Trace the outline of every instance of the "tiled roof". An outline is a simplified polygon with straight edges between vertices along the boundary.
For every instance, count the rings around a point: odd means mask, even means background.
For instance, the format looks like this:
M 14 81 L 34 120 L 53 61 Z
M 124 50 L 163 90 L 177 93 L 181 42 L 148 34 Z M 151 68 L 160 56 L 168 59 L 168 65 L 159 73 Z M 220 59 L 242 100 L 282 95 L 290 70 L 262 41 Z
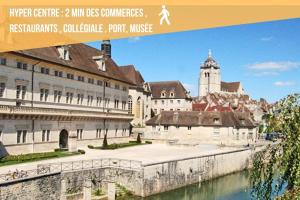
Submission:
M 59 58 L 59 53 L 56 47 L 48 47 L 32 49 L 16 51 L 12 52 L 13 53 L 19 54 L 44 61 L 53 63 L 79 70 L 113 79 L 132 84 L 132 82 L 125 77 L 123 73 L 119 68 L 117 64 L 110 58 L 106 58 L 106 71 L 102 71 L 98 69 L 98 65 L 93 59 L 94 56 L 98 56 L 104 54 L 100 50 L 81 43 L 77 43 L 79 44 L 74 44 L 68 45 L 69 47 L 70 60 L 66 60 Z
M 163 91 L 166 92 L 166 97 L 164 98 L 168 98 L 185 99 L 190 99 L 191 97 L 189 96 L 187 91 L 181 83 L 180 81 L 164 81 L 160 82 L 149 82 L 150 87 L 153 98 L 161 98 L 161 95 Z M 172 97 L 170 96 L 171 92 L 174 92 L 174 97 Z
M 233 112 L 209 112 L 187 111 L 162 111 L 160 114 L 152 118 L 146 122 L 146 125 L 165 125 L 198 126 L 232 127 L 239 128 L 252 128 L 257 127 L 249 115 L 249 113 Z M 218 123 L 215 122 L 215 119 L 218 119 Z
M 221 91 L 230 92 L 237 92 L 240 86 L 240 82 L 223 82 L 222 80 L 221 85 Z
M 139 71 L 137 71 L 133 65 L 128 65 L 126 66 L 122 66 L 121 65 L 120 70 L 123 72 L 124 76 L 137 86 L 143 86 L 144 82 L 145 82 L 142 76 Z

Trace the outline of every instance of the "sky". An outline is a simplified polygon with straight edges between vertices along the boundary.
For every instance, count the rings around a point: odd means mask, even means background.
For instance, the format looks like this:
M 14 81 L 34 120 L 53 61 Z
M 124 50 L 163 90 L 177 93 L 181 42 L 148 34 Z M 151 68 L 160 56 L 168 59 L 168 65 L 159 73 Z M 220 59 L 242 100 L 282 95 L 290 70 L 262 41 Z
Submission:
M 140 71 L 146 82 L 158 81 L 179 80 L 191 92 L 192 96 L 198 96 L 198 79 L 201 65 L 207 57 L 210 48 L 213 56 L 221 68 L 221 79 L 228 82 L 241 81 L 246 93 L 254 99 L 264 98 L 273 103 L 291 93 L 300 93 L 300 19 L 285 20 L 268 22 L 224 27 L 155 35 L 112 40 L 112 56 L 119 66 L 132 64 Z M 87 43 L 87 44 L 100 49 L 100 41 Z

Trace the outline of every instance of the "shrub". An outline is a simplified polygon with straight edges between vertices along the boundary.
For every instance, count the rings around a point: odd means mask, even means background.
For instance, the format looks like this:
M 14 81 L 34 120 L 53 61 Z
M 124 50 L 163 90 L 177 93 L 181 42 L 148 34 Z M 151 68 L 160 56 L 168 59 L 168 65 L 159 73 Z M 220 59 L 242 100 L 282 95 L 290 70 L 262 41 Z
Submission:
M 68 151 L 68 149 L 65 149 L 57 148 L 53 150 L 55 151 L 53 152 L 59 152 Z
M 78 149 L 78 152 L 81 154 L 85 154 L 85 150 L 81 149 Z
M 93 193 L 94 196 L 100 196 L 102 194 L 102 190 L 99 188 L 97 188 Z
M 108 146 L 107 138 L 107 134 L 104 135 L 103 143 L 102 147 L 105 148 Z
M 94 149 L 94 146 L 92 145 L 88 145 L 89 150 L 90 149 Z
M 139 134 L 138 132 L 137 141 L 136 142 L 140 144 L 141 142 L 140 132 Z
M 129 141 L 129 143 L 137 143 L 137 141 Z
M 146 144 L 152 144 L 152 141 L 145 141 Z

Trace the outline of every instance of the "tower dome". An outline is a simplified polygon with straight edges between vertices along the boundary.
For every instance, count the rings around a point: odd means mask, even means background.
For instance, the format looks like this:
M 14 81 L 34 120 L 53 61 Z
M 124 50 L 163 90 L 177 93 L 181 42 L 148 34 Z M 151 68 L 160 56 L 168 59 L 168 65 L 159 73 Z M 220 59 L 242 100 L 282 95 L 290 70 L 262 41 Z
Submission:
M 206 59 L 201 67 L 201 69 L 207 69 L 209 68 L 220 69 L 219 65 L 218 64 L 214 59 L 212 56 L 211 50 L 209 50 L 208 54 L 208 58 Z

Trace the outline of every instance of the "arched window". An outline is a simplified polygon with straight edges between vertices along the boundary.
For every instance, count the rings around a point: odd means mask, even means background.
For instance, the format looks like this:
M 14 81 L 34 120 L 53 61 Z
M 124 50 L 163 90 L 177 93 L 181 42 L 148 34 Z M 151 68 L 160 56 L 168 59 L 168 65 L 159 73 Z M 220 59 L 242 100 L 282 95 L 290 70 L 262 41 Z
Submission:
M 132 114 L 132 98 L 130 95 L 128 98 L 128 113 L 131 114 Z
M 166 91 L 164 90 L 162 91 L 161 92 L 161 97 L 164 97 L 162 98 L 166 97 Z
M 172 90 L 170 93 L 170 97 L 172 98 L 175 97 L 175 92 Z

